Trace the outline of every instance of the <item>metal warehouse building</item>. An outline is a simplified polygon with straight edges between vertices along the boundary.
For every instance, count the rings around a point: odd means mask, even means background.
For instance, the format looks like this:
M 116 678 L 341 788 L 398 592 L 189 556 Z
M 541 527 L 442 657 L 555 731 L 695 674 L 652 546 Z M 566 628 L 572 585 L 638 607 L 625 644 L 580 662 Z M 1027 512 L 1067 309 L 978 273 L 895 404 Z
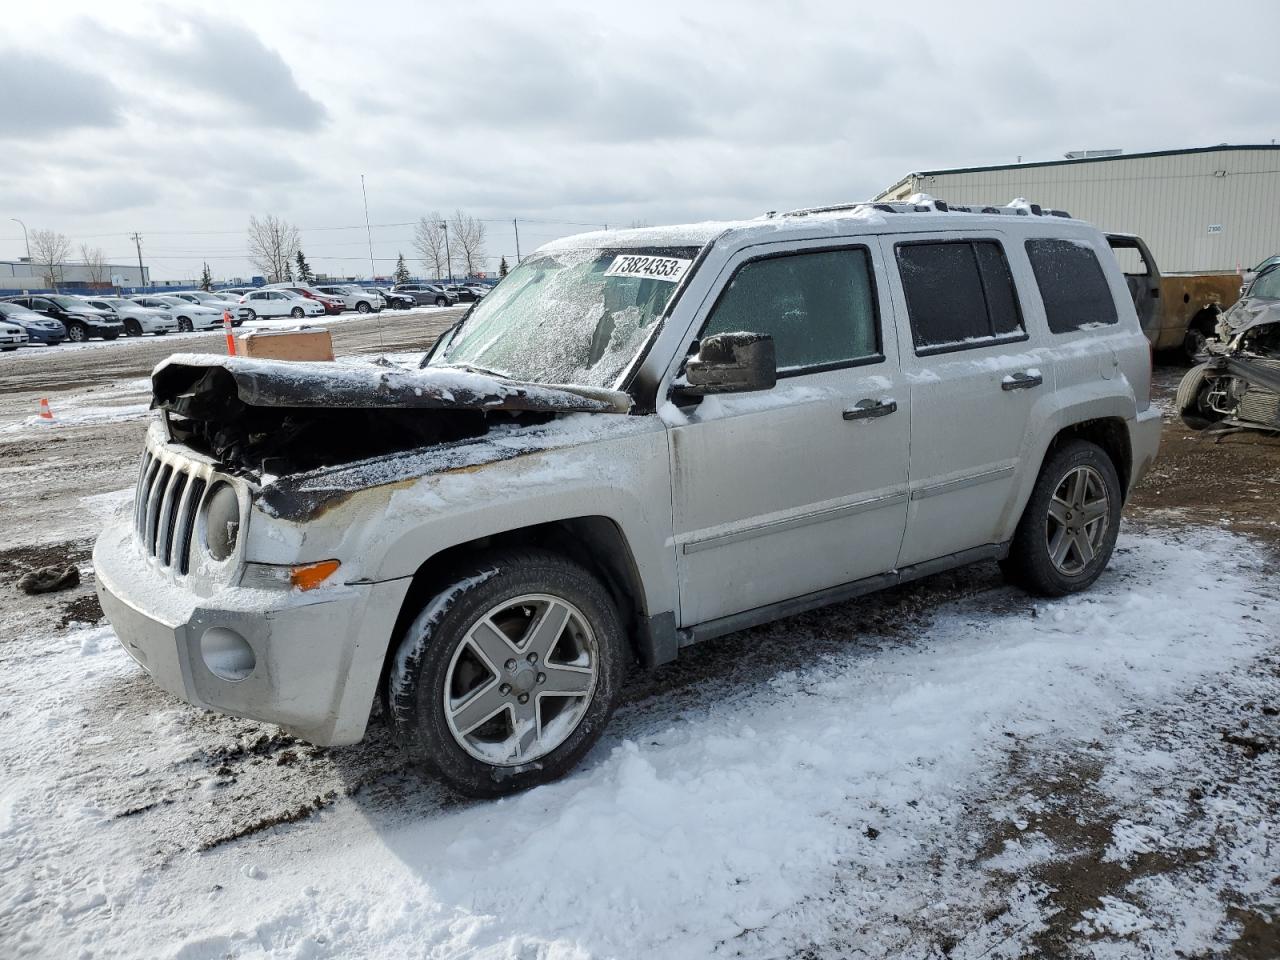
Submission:
M 1065 210 L 1108 231 L 1137 233 L 1145 239 L 1162 273 L 1210 273 L 1243 270 L 1280 251 L 1280 145 L 1221 145 L 1213 147 L 1140 153 L 1073 157 L 1064 160 L 924 171 L 909 174 L 875 198 L 887 201 L 905 199 L 920 192 L 957 205 L 1002 205 L 1017 197 L 1048 207 Z

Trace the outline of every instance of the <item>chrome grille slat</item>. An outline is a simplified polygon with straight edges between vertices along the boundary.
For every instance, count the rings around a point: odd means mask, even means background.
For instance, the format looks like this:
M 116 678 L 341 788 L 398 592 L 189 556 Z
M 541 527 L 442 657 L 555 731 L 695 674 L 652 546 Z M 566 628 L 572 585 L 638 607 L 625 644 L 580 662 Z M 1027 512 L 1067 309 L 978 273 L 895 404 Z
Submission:
M 189 572 L 192 541 L 197 511 L 207 485 L 203 477 L 194 476 L 188 485 L 181 512 L 177 521 L 177 539 L 174 551 L 179 574 L 185 575 Z
M 148 554 L 152 556 L 156 556 L 156 544 L 158 524 L 163 500 L 163 492 L 167 488 L 173 469 L 171 465 L 163 462 L 153 482 L 148 502 L 144 545 Z
M 146 467 L 144 473 L 140 479 L 136 520 L 137 532 L 140 540 L 145 542 L 146 532 L 146 519 L 148 510 L 150 494 L 157 473 L 161 467 L 161 463 L 158 458 L 152 457 Z
M 171 549 L 174 530 L 178 511 L 187 486 L 188 476 L 183 470 L 175 469 L 172 474 L 170 482 L 165 491 L 157 531 L 157 545 L 156 554 L 163 565 L 170 566 L 172 561 Z

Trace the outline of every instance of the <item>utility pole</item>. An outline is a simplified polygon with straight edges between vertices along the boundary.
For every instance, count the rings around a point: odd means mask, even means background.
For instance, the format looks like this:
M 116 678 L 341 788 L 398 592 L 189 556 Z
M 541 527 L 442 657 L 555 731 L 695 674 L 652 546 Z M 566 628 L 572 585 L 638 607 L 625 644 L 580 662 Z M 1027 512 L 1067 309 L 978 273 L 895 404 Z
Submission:
M 513 227 L 515 234 L 515 242 L 517 261 L 519 263 L 521 259 L 518 229 L 518 220 L 513 217 Z
M 9 218 L 13 222 L 18 222 L 22 226 L 24 237 L 24 243 L 26 250 L 27 261 L 31 261 L 31 256 L 27 231 L 25 223 L 17 218 Z
M 448 226 L 447 221 L 442 221 L 440 225 L 443 228 L 446 246 L 446 253 L 448 277 L 448 283 L 452 286 L 452 264 L 450 248 L 448 236 Z
M 139 271 L 139 286 L 144 287 L 150 286 L 146 281 L 146 275 L 143 266 L 140 243 L 141 239 L 139 232 L 134 232 L 132 239 L 134 240 L 137 252 Z
M 370 278 L 371 282 L 376 280 L 376 269 L 374 265 L 374 258 L 372 244 L 370 223 L 367 202 L 367 194 L 365 186 L 365 179 L 362 173 L 360 177 L 361 181 L 368 245 L 371 271 Z

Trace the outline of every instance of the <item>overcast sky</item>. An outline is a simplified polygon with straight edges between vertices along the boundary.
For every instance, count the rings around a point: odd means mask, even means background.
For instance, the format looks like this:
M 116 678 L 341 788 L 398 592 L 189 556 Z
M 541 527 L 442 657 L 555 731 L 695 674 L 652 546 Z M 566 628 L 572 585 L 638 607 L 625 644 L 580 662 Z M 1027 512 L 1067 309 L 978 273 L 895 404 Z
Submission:
M 134 261 L 131 231 L 143 233 L 143 256 L 157 278 L 194 278 L 206 259 L 217 277 L 250 276 L 244 229 L 250 214 L 276 213 L 303 228 L 303 247 L 313 265 L 335 274 L 369 274 L 359 175 L 366 177 L 378 272 L 390 272 L 397 251 L 413 256 L 410 221 L 433 209 L 490 218 L 488 253 L 515 257 L 510 218 L 521 217 L 521 250 L 593 224 L 654 224 L 729 217 L 869 197 L 913 169 L 1058 158 L 1068 149 L 1120 147 L 1128 152 L 1221 143 L 1269 143 L 1280 135 L 1280 58 L 1275 51 L 1275 1 L 1010 3 L 698 2 L 470 2 L 231 0 L 201 5 L 46 0 L 6 6 L 0 43 L 0 259 L 22 255 L 22 231 L 10 216 L 100 247 L 112 260 Z

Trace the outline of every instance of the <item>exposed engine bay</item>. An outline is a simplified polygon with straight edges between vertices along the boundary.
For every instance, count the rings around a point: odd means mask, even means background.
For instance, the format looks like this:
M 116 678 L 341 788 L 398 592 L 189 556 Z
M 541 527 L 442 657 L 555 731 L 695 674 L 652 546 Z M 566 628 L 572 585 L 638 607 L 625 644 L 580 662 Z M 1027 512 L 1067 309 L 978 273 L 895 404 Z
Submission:
M 352 364 L 291 362 L 179 354 L 162 363 L 153 373 L 153 407 L 163 410 L 169 438 L 232 469 L 253 476 L 281 476 L 483 436 L 496 424 L 533 426 L 570 412 L 627 412 L 631 398 L 613 390 L 517 383 L 483 374 L 453 369 L 408 369 L 385 362 Z
M 1222 432 L 1249 429 L 1280 432 L 1280 302 L 1247 304 L 1243 302 L 1224 316 L 1219 326 L 1220 342 L 1208 344 L 1209 359 L 1188 372 L 1179 387 L 1177 401 L 1179 413 L 1188 427 Z

